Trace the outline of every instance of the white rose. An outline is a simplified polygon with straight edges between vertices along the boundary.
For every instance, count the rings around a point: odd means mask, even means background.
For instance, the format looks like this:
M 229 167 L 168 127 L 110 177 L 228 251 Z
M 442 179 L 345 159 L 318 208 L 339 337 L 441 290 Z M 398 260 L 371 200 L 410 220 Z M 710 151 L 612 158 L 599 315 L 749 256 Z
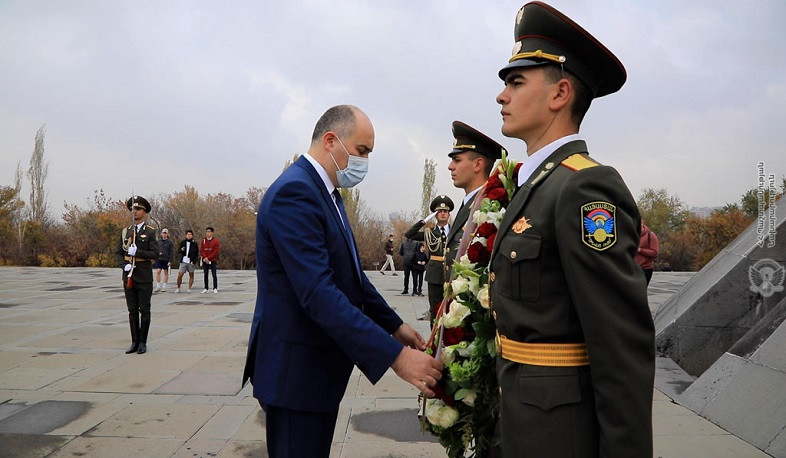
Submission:
M 472 263 L 469 259 L 468 254 L 463 254 L 459 261 L 460 265 L 468 269 L 474 269 L 476 263 Z
M 488 284 L 478 291 L 477 297 L 481 305 L 485 309 L 490 309 L 490 302 L 489 289 Z
M 426 404 L 426 417 L 430 423 L 444 428 L 448 428 L 454 424 L 458 420 L 459 416 L 458 411 L 448 406 L 440 400 L 436 399 L 429 399 Z
M 487 213 L 479 211 L 474 213 L 473 220 L 477 225 L 480 225 L 484 223 L 488 220 Z
M 473 295 L 477 296 L 477 295 L 479 291 L 479 277 L 475 276 L 473 276 L 468 279 L 469 282 L 468 289 Z
M 468 279 L 462 276 L 459 276 L 451 282 L 451 286 L 454 294 L 457 295 L 465 292 L 469 290 L 470 283 Z
M 477 391 L 473 389 L 465 389 L 467 390 L 462 390 L 460 391 L 464 391 L 463 396 L 460 400 L 470 407 L 474 407 L 474 404 L 477 397 Z
M 458 302 L 452 302 L 450 305 L 450 309 L 448 313 L 443 316 L 443 327 L 450 328 L 460 326 L 462 322 L 471 312 L 470 308 Z

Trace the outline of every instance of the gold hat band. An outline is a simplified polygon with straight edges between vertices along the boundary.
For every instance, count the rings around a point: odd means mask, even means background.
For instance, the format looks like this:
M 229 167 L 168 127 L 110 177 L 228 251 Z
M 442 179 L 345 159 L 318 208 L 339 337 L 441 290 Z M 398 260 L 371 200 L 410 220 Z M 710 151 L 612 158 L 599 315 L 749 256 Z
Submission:
M 559 63 L 563 63 L 566 61 L 566 57 L 563 55 L 558 55 L 545 53 L 541 50 L 535 50 L 537 51 L 519 53 L 514 55 L 508 62 L 511 62 L 522 59 L 533 58 L 540 58 L 550 60 Z

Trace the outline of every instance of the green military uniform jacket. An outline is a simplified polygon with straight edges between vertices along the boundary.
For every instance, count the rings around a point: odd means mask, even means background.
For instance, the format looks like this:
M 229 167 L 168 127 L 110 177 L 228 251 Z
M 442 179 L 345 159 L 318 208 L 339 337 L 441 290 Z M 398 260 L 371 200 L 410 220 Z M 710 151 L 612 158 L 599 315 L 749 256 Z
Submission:
M 416 241 L 425 242 L 425 246 L 429 256 L 429 260 L 426 266 L 424 278 L 427 283 L 438 284 L 444 284 L 445 280 L 444 263 L 444 256 L 447 234 L 443 237 L 437 225 L 430 229 L 422 230 L 425 224 L 422 220 L 419 221 L 405 232 L 405 237 Z M 428 230 L 428 234 L 424 233 Z
M 157 238 L 157 231 L 145 222 L 136 234 L 135 243 L 137 247 L 135 267 L 133 271 L 133 279 L 135 283 L 143 284 L 148 283 L 152 284 L 153 278 L 152 267 L 159 255 L 159 246 Z M 127 251 L 135 226 L 130 226 L 123 229 L 119 242 L 115 251 L 115 258 L 119 265 L 123 266 L 131 261 L 126 259 L 127 255 Z M 122 278 L 125 285 L 127 278 L 127 272 L 123 271 Z
M 503 456 L 597 456 L 630 457 L 652 454 L 652 430 L 651 415 L 654 373 L 654 328 L 648 304 L 643 272 L 633 260 L 639 240 L 640 218 L 635 201 L 617 171 L 588 159 L 585 141 L 568 142 L 549 156 L 512 198 L 496 238 L 490 264 L 491 307 L 499 334 L 515 341 L 530 343 L 586 343 L 590 365 L 562 367 L 522 364 L 497 357 L 497 373 L 502 392 L 500 429 L 503 439 Z M 513 449 L 505 450 L 506 437 L 515 437 Z

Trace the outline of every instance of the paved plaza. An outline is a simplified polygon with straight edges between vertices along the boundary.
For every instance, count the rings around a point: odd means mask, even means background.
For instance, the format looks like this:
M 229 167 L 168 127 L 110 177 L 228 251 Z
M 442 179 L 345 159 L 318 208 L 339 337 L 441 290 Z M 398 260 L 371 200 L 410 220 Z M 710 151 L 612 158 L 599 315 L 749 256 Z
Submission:
M 228 457 L 265 456 L 264 416 L 249 387 L 240 385 L 256 291 L 256 280 L 254 271 L 218 271 L 220 293 L 201 294 L 202 275 L 198 271 L 193 293 L 173 294 L 173 288 L 153 295 L 151 327 L 146 355 L 124 354 L 130 339 L 119 269 L 0 267 L 0 457 Z M 355 370 L 340 407 L 331 457 L 443 457 L 444 449 L 431 436 L 421 432 L 416 416 L 418 390 L 397 378 L 391 370 L 374 386 Z M 669 360 L 659 359 L 654 394 L 655 457 L 756 457 L 768 455 L 676 403 L 669 398 L 686 387 L 686 376 Z M 404 277 L 368 272 L 370 279 L 405 321 L 427 336 L 428 322 L 416 320 L 428 309 L 427 299 L 400 295 Z M 650 306 L 653 312 L 693 275 L 689 273 L 656 272 L 650 287 Z

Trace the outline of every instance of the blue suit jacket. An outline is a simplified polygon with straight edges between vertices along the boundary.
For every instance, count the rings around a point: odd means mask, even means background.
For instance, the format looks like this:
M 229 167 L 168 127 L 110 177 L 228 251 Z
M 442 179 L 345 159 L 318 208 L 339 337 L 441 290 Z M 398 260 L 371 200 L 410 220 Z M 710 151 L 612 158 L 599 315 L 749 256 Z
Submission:
M 403 323 L 371 284 L 366 275 L 355 268 L 349 239 L 343 228 L 338 212 L 319 175 L 309 161 L 302 156 L 280 176 L 265 193 L 259 208 L 256 227 L 257 297 L 243 381 L 251 380 L 255 397 L 265 404 L 296 410 L 329 412 L 337 410 L 353 366 L 357 365 L 373 384 L 384 374 L 404 347 L 390 335 Z

